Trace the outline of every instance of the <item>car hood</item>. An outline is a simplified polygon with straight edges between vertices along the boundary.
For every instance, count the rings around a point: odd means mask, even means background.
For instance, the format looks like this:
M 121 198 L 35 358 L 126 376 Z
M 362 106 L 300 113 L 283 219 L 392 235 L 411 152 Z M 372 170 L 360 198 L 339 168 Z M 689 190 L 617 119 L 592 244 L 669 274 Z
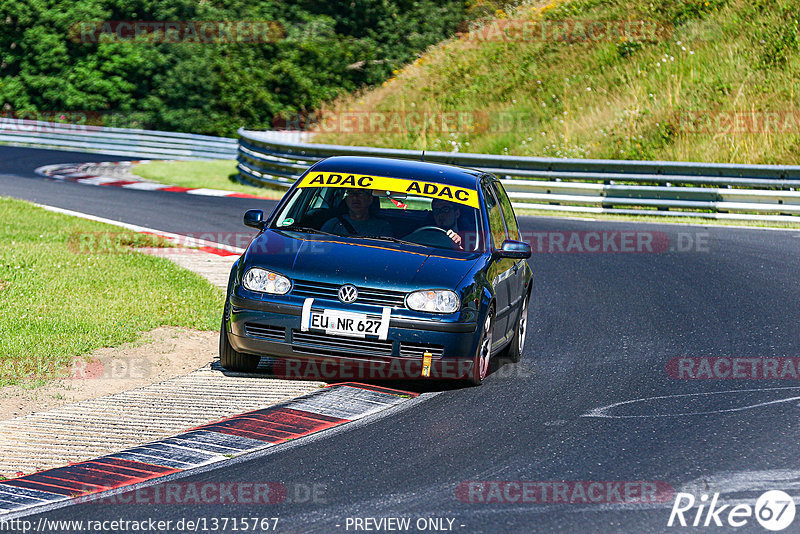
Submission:
M 338 284 L 351 283 L 363 286 L 377 286 L 389 289 L 408 290 L 428 288 L 455 288 L 473 267 L 481 254 L 468 254 L 374 240 L 363 240 L 330 236 L 310 235 L 287 231 L 267 230 L 257 237 L 248 248 L 243 259 L 243 269 L 258 266 L 275 271 L 292 279 L 318 281 Z

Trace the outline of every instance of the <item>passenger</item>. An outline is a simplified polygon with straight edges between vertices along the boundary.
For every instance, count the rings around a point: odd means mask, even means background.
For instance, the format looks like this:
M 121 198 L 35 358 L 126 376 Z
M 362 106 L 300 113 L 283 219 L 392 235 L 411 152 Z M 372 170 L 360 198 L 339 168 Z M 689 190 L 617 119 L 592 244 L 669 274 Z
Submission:
M 461 213 L 459 207 L 453 203 L 439 199 L 434 199 L 431 204 L 433 216 L 436 225 L 446 231 L 457 249 L 464 250 L 463 242 L 464 236 L 459 226 L 459 220 Z
M 373 217 L 370 213 L 370 208 L 374 201 L 371 190 L 365 189 L 347 189 L 345 199 L 345 203 L 348 209 L 348 213 L 331 218 L 320 229 L 325 232 L 342 235 L 385 236 L 392 236 L 391 226 L 388 221 Z

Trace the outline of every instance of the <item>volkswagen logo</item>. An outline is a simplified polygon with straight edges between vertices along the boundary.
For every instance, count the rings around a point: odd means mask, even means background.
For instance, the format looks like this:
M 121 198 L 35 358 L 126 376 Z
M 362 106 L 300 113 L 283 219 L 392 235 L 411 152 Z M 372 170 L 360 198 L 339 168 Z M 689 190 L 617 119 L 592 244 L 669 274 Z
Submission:
M 351 303 L 355 302 L 358 296 L 358 291 L 356 287 L 350 284 L 345 285 L 341 286 L 338 292 L 338 296 L 339 300 L 343 303 Z

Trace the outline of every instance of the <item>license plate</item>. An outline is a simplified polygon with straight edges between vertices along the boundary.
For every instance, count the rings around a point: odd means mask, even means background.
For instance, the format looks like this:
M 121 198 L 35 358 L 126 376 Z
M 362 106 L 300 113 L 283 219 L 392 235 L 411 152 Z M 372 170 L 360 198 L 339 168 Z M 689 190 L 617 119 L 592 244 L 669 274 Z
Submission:
M 355 337 L 363 338 L 368 335 L 381 336 L 383 322 L 381 317 L 371 317 L 366 314 L 336 310 L 326 310 L 320 311 L 311 311 L 308 320 L 308 328 L 312 330 L 323 330 L 327 333 Z

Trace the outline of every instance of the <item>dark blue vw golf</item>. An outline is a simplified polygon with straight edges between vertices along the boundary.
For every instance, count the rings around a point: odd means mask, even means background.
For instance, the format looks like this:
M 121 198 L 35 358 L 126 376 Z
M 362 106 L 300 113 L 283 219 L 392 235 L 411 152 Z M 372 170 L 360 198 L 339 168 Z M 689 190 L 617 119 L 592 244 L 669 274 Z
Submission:
M 255 371 L 263 354 L 275 362 L 290 361 L 318 365 L 332 364 L 330 378 L 459 378 L 480 384 L 488 373 L 490 358 L 498 354 L 516 362 L 521 357 L 525 340 L 528 304 L 532 287 L 532 272 L 526 261 L 532 248 L 521 240 L 517 222 L 507 194 L 497 178 L 486 172 L 433 163 L 366 157 L 332 157 L 315 164 L 296 181 L 267 220 L 259 209 L 246 212 L 244 224 L 261 230 L 231 270 L 220 336 L 220 355 L 223 368 L 239 371 Z

